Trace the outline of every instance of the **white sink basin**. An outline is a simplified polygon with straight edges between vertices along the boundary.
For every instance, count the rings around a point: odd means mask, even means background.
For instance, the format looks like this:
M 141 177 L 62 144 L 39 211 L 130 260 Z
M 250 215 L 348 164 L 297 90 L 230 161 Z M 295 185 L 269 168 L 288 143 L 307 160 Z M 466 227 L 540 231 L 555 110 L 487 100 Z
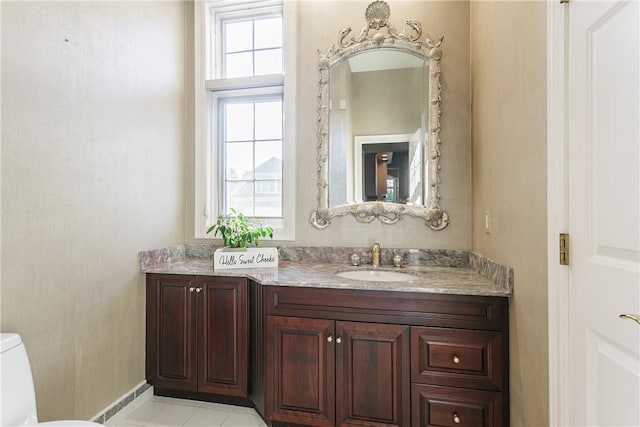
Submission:
M 388 282 L 408 281 L 413 280 L 417 277 L 414 275 L 400 272 L 380 270 L 352 270 L 336 273 L 336 275 L 342 278 L 365 281 Z

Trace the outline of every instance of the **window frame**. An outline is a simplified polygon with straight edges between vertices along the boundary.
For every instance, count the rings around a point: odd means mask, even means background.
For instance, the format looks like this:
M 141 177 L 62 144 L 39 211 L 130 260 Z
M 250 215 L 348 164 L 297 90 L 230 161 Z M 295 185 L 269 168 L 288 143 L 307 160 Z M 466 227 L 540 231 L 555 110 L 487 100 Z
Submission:
M 282 93 L 284 121 L 283 132 L 282 218 L 257 218 L 270 224 L 274 230 L 274 241 L 295 241 L 295 165 L 296 161 L 295 138 L 295 87 L 296 3 L 287 1 L 194 0 L 194 89 L 195 159 L 194 230 L 195 238 L 213 238 L 205 232 L 220 214 L 220 184 L 214 186 L 214 180 L 219 183 L 223 172 L 220 167 L 217 120 L 218 115 L 217 106 L 219 97 L 239 96 Z M 283 25 L 283 74 L 221 79 L 222 42 L 220 37 L 215 37 L 222 19 L 247 17 L 272 13 L 281 9 Z

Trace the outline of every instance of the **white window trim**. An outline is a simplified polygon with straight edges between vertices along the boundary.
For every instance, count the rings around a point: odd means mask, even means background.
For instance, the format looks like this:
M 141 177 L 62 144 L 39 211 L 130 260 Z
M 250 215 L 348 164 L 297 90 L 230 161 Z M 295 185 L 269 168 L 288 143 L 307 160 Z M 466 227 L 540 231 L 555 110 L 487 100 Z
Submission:
M 258 3 L 250 1 L 244 2 L 225 0 L 212 1 L 194 0 L 194 78 L 195 168 L 195 181 L 194 238 L 212 238 L 206 231 L 219 215 L 218 196 L 214 196 L 212 177 L 218 175 L 218 150 L 212 148 L 209 143 L 211 136 L 216 134 L 215 123 L 209 120 L 209 114 L 215 106 L 215 93 L 211 89 L 221 90 L 234 88 L 242 83 L 242 78 L 228 80 L 223 86 L 206 81 L 207 77 L 215 74 L 213 57 L 206 49 L 206 39 L 213 41 L 215 33 L 209 30 L 204 20 L 217 19 L 214 12 L 228 12 L 232 10 L 247 10 Z M 283 20 L 283 47 L 284 65 L 283 76 L 259 76 L 259 84 L 264 87 L 280 85 L 284 86 L 284 139 L 283 150 L 284 154 L 282 195 L 283 203 L 283 220 L 264 219 L 274 228 L 274 241 L 295 241 L 295 201 L 296 189 L 295 185 L 296 161 L 295 133 L 296 113 L 295 105 L 296 97 L 296 64 L 295 60 L 297 33 L 297 2 L 284 0 L 282 4 Z M 259 2 L 261 6 L 269 6 L 269 2 Z

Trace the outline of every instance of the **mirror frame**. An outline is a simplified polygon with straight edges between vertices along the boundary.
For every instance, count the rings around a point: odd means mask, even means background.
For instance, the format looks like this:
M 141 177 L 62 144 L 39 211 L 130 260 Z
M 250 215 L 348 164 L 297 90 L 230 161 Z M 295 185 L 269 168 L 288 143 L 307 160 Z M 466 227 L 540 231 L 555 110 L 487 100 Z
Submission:
M 351 214 L 361 223 L 371 223 L 375 218 L 385 224 L 395 224 L 405 215 L 424 219 L 429 228 L 436 231 L 444 229 L 449 223 L 449 214 L 439 207 L 440 163 L 440 122 L 442 97 L 440 79 L 440 60 L 443 54 L 440 48 L 444 35 L 435 41 L 427 34 L 421 41 L 422 31 L 420 22 L 408 19 L 404 30 L 400 34 L 389 21 L 390 9 L 386 2 L 378 0 L 370 4 L 366 9 L 365 16 L 367 22 L 358 35 L 352 34 L 352 28 L 348 27 L 339 32 L 337 45 L 331 46 L 324 54 L 318 49 L 320 78 L 319 82 L 318 105 L 317 186 L 318 190 L 317 209 L 312 212 L 310 218 L 311 224 L 319 229 L 327 228 L 333 218 Z M 428 101 L 428 144 L 426 148 L 429 179 L 428 185 L 429 189 L 426 206 L 419 206 L 377 201 L 373 202 L 358 202 L 332 207 L 328 206 L 329 194 L 328 172 L 329 150 L 329 71 L 333 65 L 358 53 L 379 48 L 392 48 L 423 57 L 429 64 Z

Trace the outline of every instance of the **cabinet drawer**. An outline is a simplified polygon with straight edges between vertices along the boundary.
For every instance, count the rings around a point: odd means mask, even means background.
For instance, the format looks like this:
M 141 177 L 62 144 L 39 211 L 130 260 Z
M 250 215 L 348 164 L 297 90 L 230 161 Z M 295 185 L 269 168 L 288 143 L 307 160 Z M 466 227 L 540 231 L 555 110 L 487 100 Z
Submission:
M 499 391 L 503 389 L 503 370 L 504 366 L 502 333 L 493 331 L 481 331 L 423 327 L 412 327 L 412 382 L 419 383 L 471 388 Z
M 469 390 L 436 386 L 412 384 L 412 426 L 417 427 L 500 427 L 504 426 L 502 393 L 479 390 Z

